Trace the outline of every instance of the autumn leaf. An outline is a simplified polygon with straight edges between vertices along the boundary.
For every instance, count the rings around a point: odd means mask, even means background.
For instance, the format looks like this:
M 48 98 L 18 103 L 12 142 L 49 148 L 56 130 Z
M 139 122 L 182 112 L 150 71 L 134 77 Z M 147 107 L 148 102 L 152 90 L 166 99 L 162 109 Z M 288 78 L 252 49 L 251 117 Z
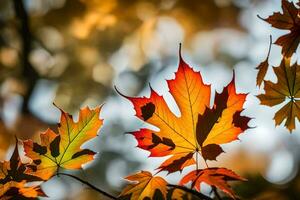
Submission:
M 58 134 L 49 129 L 40 135 L 40 142 L 36 143 L 31 140 L 24 141 L 24 149 L 27 157 L 31 158 L 36 168 L 28 168 L 29 173 L 33 173 L 46 180 L 53 176 L 60 168 L 67 169 L 81 169 L 82 165 L 88 163 L 94 159 L 95 152 L 88 149 L 82 149 L 81 146 L 86 142 L 97 136 L 97 133 L 103 122 L 99 117 L 101 107 L 91 110 L 87 107 L 81 110 L 80 110 L 78 122 L 74 121 L 71 115 L 68 114 L 61 110 L 61 116 L 60 123 L 58 127 L 59 132 Z
M 10 159 L 10 161 L 6 161 L 0 162 L 0 184 L 4 184 L 8 182 L 13 181 L 20 182 L 25 180 L 25 181 L 29 182 L 38 181 L 42 181 L 42 179 L 36 176 L 27 174 L 25 173 L 27 164 L 23 164 L 20 159 L 18 151 L 18 147 L 16 143 L 16 145 L 14 151 Z
M 278 12 L 272 13 L 274 14 L 265 19 L 264 20 L 273 26 L 273 27 L 284 30 L 289 30 L 290 32 L 280 37 L 276 40 L 275 44 L 282 46 L 282 54 L 286 57 L 288 58 L 292 56 L 296 51 L 299 45 L 300 39 L 300 21 L 299 8 L 298 8 L 293 4 L 295 3 L 290 2 L 287 0 L 282 0 L 282 13 Z
M 300 100 L 299 102 L 300 95 L 299 91 L 300 87 L 300 66 L 296 63 L 291 66 L 290 59 L 283 59 L 279 67 L 275 67 L 273 68 L 278 80 L 276 84 L 270 81 L 264 81 L 264 86 L 265 94 L 258 95 L 259 100 L 260 100 L 262 105 L 270 106 L 271 107 L 283 103 L 288 98 L 288 102 L 283 105 L 280 110 L 277 111 L 274 118 L 276 125 L 280 125 L 285 119 L 285 126 L 290 132 L 295 129 L 295 119 L 300 119 Z
M 171 198 L 169 199 L 174 200 L 191 200 L 193 199 L 193 195 L 182 190 L 183 189 L 178 189 L 176 188 L 168 191 L 171 192 Z
M 182 178 L 179 184 L 184 185 L 190 182 L 192 182 L 192 188 L 195 188 L 199 193 L 201 189 L 201 186 L 200 188 L 201 183 L 205 183 L 211 186 L 218 188 L 229 195 L 233 198 L 235 198 L 234 192 L 233 191 L 228 184 L 227 181 L 245 181 L 245 179 L 239 176 L 232 171 L 225 168 L 205 168 L 207 169 L 203 169 L 195 170 L 189 173 Z
M 247 94 L 237 94 L 235 87 L 234 80 L 228 85 L 223 90 L 220 94 L 216 92 L 214 104 L 211 108 L 210 103 L 211 87 L 203 82 L 200 72 L 196 72 L 187 64 L 186 64 L 180 54 L 180 60 L 178 70 L 175 74 L 175 79 L 167 81 L 168 86 L 171 94 L 175 100 L 180 111 L 180 116 L 176 116 L 170 109 L 163 97 L 159 95 L 151 88 L 151 92 L 150 97 L 127 97 L 132 103 L 136 112 L 137 117 L 146 122 L 159 128 L 159 132 L 151 129 L 145 128 L 132 133 L 138 141 L 138 147 L 150 152 L 150 156 L 155 157 L 159 157 L 171 155 L 167 160 L 160 165 L 158 169 L 167 171 L 170 173 L 180 171 L 185 167 L 195 164 L 194 153 L 201 153 L 205 160 L 215 160 L 218 155 L 223 152 L 221 145 L 236 140 L 239 134 L 248 128 L 247 124 L 250 119 L 241 115 Z
M 156 191 L 159 190 L 164 198 L 165 199 L 166 199 L 167 189 L 167 182 L 161 177 L 157 176 L 153 176 L 150 172 L 146 171 L 141 171 L 141 172 L 126 177 L 125 179 L 126 179 L 131 182 L 131 184 L 125 187 L 121 194 L 120 193 L 120 197 L 130 195 L 130 199 L 135 200 L 144 200 L 144 198 L 149 197 L 147 198 L 153 199 L 154 196 Z
M 0 199 L 3 200 L 33 200 L 38 198 L 36 197 L 47 197 L 39 186 L 26 186 L 26 181 L 20 182 L 10 181 L 12 182 L 8 182 L 3 185 L 0 185 Z
M 263 81 L 268 69 L 269 65 L 268 61 L 270 54 L 272 42 L 272 36 L 270 36 L 270 41 L 268 53 L 266 59 L 257 66 L 256 69 L 258 70 L 257 79 L 257 86 L 259 86 L 260 87 Z
M 18 146 L 16 143 L 14 151 L 10 159 L 10 161 L 6 161 L 0 162 L 0 199 L 11 199 L 9 194 L 18 195 L 19 199 L 27 197 L 35 198 L 39 196 L 46 196 L 38 185 L 34 186 L 28 186 L 25 184 L 40 181 L 42 181 L 42 179 L 36 176 L 27 174 L 25 172 L 28 165 L 21 162 L 18 150 Z

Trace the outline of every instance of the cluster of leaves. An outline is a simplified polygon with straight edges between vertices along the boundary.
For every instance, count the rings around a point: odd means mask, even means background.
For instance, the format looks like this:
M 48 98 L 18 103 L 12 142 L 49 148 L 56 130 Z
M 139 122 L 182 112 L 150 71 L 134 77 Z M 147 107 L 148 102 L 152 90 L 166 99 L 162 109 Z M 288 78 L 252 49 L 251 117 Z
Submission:
M 183 177 L 178 184 L 183 186 L 191 182 L 192 188 L 199 192 L 201 183 L 205 183 L 226 193 L 233 198 L 235 197 L 234 193 L 230 188 L 227 181 L 245 180 L 230 170 L 225 168 L 211 168 L 207 166 L 204 168 L 199 168 L 199 158 L 201 155 L 205 162 L 208 160 L 215 160 L 223 151 L 220 145 L 237 140 L 239 135 L 247 129 L 250 118 L 241 115 L 247 94 L 236 94 L 234 79 L 224 88 L 222 92 L 215 94 L 214 104 L 210 107 L 211 86 L 204 83 L 200 73 L 195 71 L 184 61 L 180 54 L 180 60 L 178 69 L 173 80 L 167 80 L 170 93 L 176 102 L 181 114 L 177 116 L 171 111 L 163 97 L 159 95 L 151 88 L 151 92 L 150 97 L 128 97 L 124 96 L 132 102 L 138 118 L 158 128 L 159 132 L 151 129 L 144 128 L 132 133 L 138 142 L 138 147 L 150 152 L 150 157 L 159 157 L 170 156 L 157 168 L 158 172 L 154 175 L 149 172 L 145 171 L 126 177 L 131 183 L 122 192 L 121 196 L 131 195 L 131 199 L 142 199 L 147 198 L 154 199 L 155 191 L 159 190 L 163 197 L 166 199 L 168 191 L 171 187 L 162 177 L 155 175 L 162 171 L 167 171 L 168 174 L 180 171 L 189 166 L 194 165 L 195 169 Z M 183 194 L 175 192 L 171 199 L 183 199 Z
M 270 52 L 271 46 L 270 44 L 269 51 L 267 58 L 258 67 L 257 85 L 260 86 L 264 83 L 265 94 L 257 95 L 262 105 L 270 106 L 270 107 L 285 103 L 276 113 L 274 117 L 275 123 L 276 125 L 280 125 L 285 119 L 285 126 L 291 133 L 295 128 L 295 120 L 300 118 L 300 104 L 299 100 L 300 94 L 299 95 L 300 83 L 300 66 L 296 63 L 292 64 L 291 61 L 292 57 L 296 52 L 300 42 L 300 2 L 298 2 L 296 6 L 294 3 L 287 0 L 282 0 L 282 13 L 276 12 L 264 20 L 277 29 L 288 30 L 290 32 L 278 38 L 275 42 L 276 45 L 280 45 L 282 48 L 282 59 L 281 64 L 277 67 L 273 67 L 277 79 L 277 83 L 263 80 L 267 72 L 269 65 L 268 60 Z
M 89 140 L 97 136 L 97 133 L 103 122 L 103 120 L 99 119 L 100 107 L 93 110 L 86 108 L 80 110 L 78 122 L 74 122 L 71 115 L 68 114 L 61 110 L 61 120 L 58 126 L 58 134 L 49 129 L 40 134 L 40 141 L 36 142 L 29 140 L 23 141 L 22 144 L 26 157 L 30 158 L 31 162 L 22 163 L 18 152 L 18 144 L 16 144 L 14 152 L 10 160 L 0 163 L 0 199 L 35 199 L 39 196 L 46 196 L 40 187 L 43 182 L 58 174 L 60 169 L 74 170 L 83 168 L 81 166 L 93 160 L 96 153 L 88 149 L 82 149 L 81 146 Z
M 227 168 L 199 168 L 199 157 L 202 156 L 205 162 L 209 160 L 215 160 L 223 151 L 220 145 L 237 140 L 239 135 L 247 129 L 250 118 L 241 115 L 247 94 L 236 94 L 234 79 L 219 93 L 215 94 L 214 104 L 210 107 L 211 86 L 204 83 L 200 73 L 194 71 L 180 56 L 180 60 L 178 70 L 175 75 L 175 79 L 167 81 L 171 93 L 177 103 L 182 116 L 177 116 L 171 112 L 165 100 L 152 89 L 150 97 L 143 97 L 139 98 L 127 97 L 133 104 L 138 118 L 159 128 L 160 132 L 145 128 L 132 133 L 138 141 L 138 147 L 150 152 L 150 156 L 155 157 L 171 156 L 158 167 L 158 172 L 154 175 L 146 170 L 125 178 L 131 182 L 121 193 L 120 198 L 128 197 L 130 199 L 142 199 L 146 198 L 155 199 L 158 192 L 161 199 L 191 199 L 193 193 L 208 199 L 210 198 L 200 193 L 200 184 L 205 183 L 226 193 L 233 198 L 236 198 L 227 181 L 245 180 Z M 93 160 L 96 153 L 89 149 L 81 149 L 82 145 L 96 136 L 103 122 L 99 117 L 101 107 L 92 110 L 85 108 L 80 110 L 78 121 L 74 121 L 71 115 L 61 110 L 61 117 L 57 133 L 49 129 L 40 134 L 40 141 L 26 140 L 21 142 L 25 157 L 29 158 L 30 162 L 22 163 L 18 151 L 18 144 L 16 144 L 15 149 L 10 161 L 4 161 L 0 166 L 0 175 L 1 199 L 35 199 L 39 196 L 46 196 L 39 185 L 56 175 L 62 174 L 60 170 L 72 170 L 81 169 L 83 165 Z M 173 173 L 192 165 L 196 166 L 194 170 L 185 175 L 177 185 L 171 185 L 162 177 L 155 175 L 161 171 Z M 183 187 L 191 181 L 193 190 Z
M 158 191 L 163 199 L 167 198 L 176 199 L 191 198 L 191 190 L 188 194 L 184 185 L 191 182 L 194 189 L 200 193 L 200 183 L 206 183 L 214 188 L 218 188 L 233 198 L 236 196 L 226 181 L 245 180 L 227 168 L 199 168 L 198 157 L 202 156 L 204 160 L 215 160 L 223 151 L 221 145 L 238 139 L 239 134 L 248 129 L 249 118 L 241 115 L 247 94 L 236 94 L 234 79 L 219 93 L 215 94 L 214 105 L 210 106 L 211 86 L 204 83 L 200 73 L 193 70 L 180 56 L 179 68 L 175 75 L 175 79 L 167 81 L 170 90 L 181 112 L 180 118 L 172 113 L 164 99 L 151 89 L 151 96 L 138 98 L 127 97 L 133 104 L 138 118 L 157 127 L 161 130 L 155 131 L 146 128 L 132 133 L 137 140 L 140 148 L 150 152 L 150 156 L 155 157 L 171 156 L 158 167 L 158 172 L 165 171 L 172 173 L 183 170 L 187 166 L 193 165 L 197 168 L 182 178 L 178 185 L 172 186 L 163 178 L 145 171 L 126 177 L 131 183 L 120 193 L 120 198 L 126 196 L 132 199 L 154 198 Z M 17 144 L 11 159 L 2 163 L 1 168 L 0 185 L 3 189 L 0 195 L 1 199 L 34 199 L 39 196 L 46 196 L 41 189 L 40 185 L 54 176 L 59 174 L 61 169 L 73 170 L 80 169 L 83 165 L 94 159 L 95 152 L 88 149 L 81 149 L 82 144 L 95 137 L 102 124 L 102 120 L 99 117 L 100 107 L 93 110 L 86 108 L 82 109 L 79 114 L 78 122 L 74 122 L 73 117 L 61 110 L 60 122 L 57 133 L 49 129 L 40 134 L 40 141 L 26 140 L 21 142 L 26 156 L 32 161 L 25 164 L 20 161 Z
M 219 155 L 224 152 L 221 145 L 238 140 L 238 136 L 249 128 L 248 124 L 250 118 L 242 115 L 243 107 L 246 100 L 247 94 L 237 94 L 234 77 L 221 93 L 212 93 L 210 85 L 204 83 L 200 72 L 195 72 L 182 58 L 180 53 L 179 66 L 174 79 L 167 81 L 168 88 L 180 112 L 179 116 L 175 115 L 170 109 L 164 98 L 152 89 L 149 97 L 128 97 L 120 93 L 133 104 L 137 118 L 159 129 L 155 130 L 149 128 L 144 128 L 131 133 L 138 142 L 138 147 L 149 152 L 151 157 L 167 157 L 165 161 L 159 165 L 155 174 L 148 171 L 142 171 L 126 177 L 129 183 L 119 195 L 120 199 L 127 198 L 135 200 L 152 199 L 183 199 L 191 199 L 193 194 L 204 199 L 211 199 L 201 193 L 201 184 L 205 183 L 211 187 L 217 197 L 218 195 L 217 188 L 233 198 L 237 198 L 229 185 L 228 181 L 244 181 L 246 180 L 227 168 L 209 167 L 207 161 L 216 160 Z M 40 141 L 27 140 L 20 142 L 25 155 L 31 161 L 22 163 L 17 142 L 10 160 L 0 163 L 0 199 L 33 199 L 46 195 L 41 188 L 41 184 L 56 175 L 60 175 L 60 170 L 74 170 L 81 169 L 83 165 L 93 160 L 96 153 L 88 148 L 81 148 L 84 143 L 96 137 L 98 132 L 102 125 L 103 120 L 99 118 L 101 107 L 92 110 L 88 108 L 80 110 L 78 121 L 74 121 L 72 116 L 61 110 L 61 117 L 57 133 L 49 129 L 40 134 Z M 281 109 L 277 111 L 274 118 L 277 126 L 285 120 L 285 125 L 291 132 L 295 127 L 295 120 L 300 118 L 300 107 L 299 99 L 300 81 L 299 64 L 291 64 L 291 59 L 299 46 L 300 38 L 300 2 L 296 5 L 286 0 L 282 0 L 282 13 L 277 12 L 264 20 L 279 29 L 290 30 L 290 33 L 278 38 L 275 44 L 282 46 L 282 53 L 283 57 L 280 65 L 273 68 L 278 79 L 277 83 L 263 80 L 269 67 L 268 61 L 272 42 L 271 40 L 268 56 L 258 67 L 257 85 L 261 86 L 264 82 L 265 95 L 261 93 L 258 97 L 263 105 L 274 106 L 285 102 Z M 192 166 L 196 168 L 182 177 L 178 184 L 174 185 L 169 183 L 163 177 L 156 174 L 164 171 L 169 174 L 182 171 L 187 167 Z M 200 166 L 199 158 L 203 159 L 205 166 Z M 211 96 L 214 96 L 214 104 L 210 105 Z M 191 189 L 186 188 L 186 184 L 191 184 Z

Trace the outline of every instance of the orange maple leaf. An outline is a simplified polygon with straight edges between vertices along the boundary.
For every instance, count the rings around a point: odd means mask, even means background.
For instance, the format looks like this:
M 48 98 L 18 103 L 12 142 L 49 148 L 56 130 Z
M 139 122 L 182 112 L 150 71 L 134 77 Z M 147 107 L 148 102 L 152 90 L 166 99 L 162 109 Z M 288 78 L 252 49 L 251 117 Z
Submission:
M 299 45 L 300 41 L 300 14 L 299 16 L 300 10 L 293 4 L 295 3 L 290 2 L 287 0 L 282 0 L 282 8 L 283 12 L 282 13 L 278 12 L 272 13 L 274 14 L 268 17 L 268 18 L 264 20 L 273 26 L 273 27 L 284 30 L 288 30 L 291 32 L 280 37 L 276 40 L 275 44 L 282 46 L 282 54 L 286 57 L 288 58 L 292 56 L 296 51 Z
M 21 200 L 19 199 L 26 200 L 31 200 L 36 199 L 39 197 L 47 197 L 39 186 L 27 186 L 25 181 L 19 182 L 11 181 L 9 182 L 8 182 L 3 185 L 0 184 L 0 199 L 3 200 Z
M 36 166 L 34 167 L 28 168 L 28 172 L 37 175 L 45 180 L 47 180 L 53 176 L 60 168 L 67 169 L 80 169 L 84 163 L 85 164 L 93 160 L 96 153 L 88 149 L 82 149 L 81 146 L 86 142 L 97 136 L 97 133 L 103 122 L 99 117 L 101 107 L 92 110 L 87 107 L 80 110 L 78 122 L 74 122 L 72 116 L 61 110 L 61 120 L 59 126 L 59 134 L 56 133 L 49 129 L 40 135 L 41 142 L 37 143 L 30 140 L 24 141 L 24 149 L 27 157 L 31 158 Z
M 126 177 L 124 178 L 131 182 L 131 184 L 125 187 L 121 194 L 120 195 L 121 197 L 129 195 L 131 200 L 143 200 L 147 197 L 151 199 L 153 199 L 155 192 L 160 191 L 165 200 L 166 199 L 167 189 L 167 183 L 162 177 L 158 176 L 153 176 L 150 172 L 146 171 L 142 171 L 140 172 Z
M 39 186 L 39 181 L 42 181 L 42 179 L 34 175 L 30 175 L 25 173 L 27 167 L 31 165 L 22 163 L 18 151 L 18 146 L 16 142 L 14 151 L 10 159 L 10 161 L 6 161 L 0 162 L 0 199 L 11 199 L 12 195 L 16 199 L 23 198 L 21 199 L 32 198 L 36 198 L 39 196 L 46 196 Z M 32 186 L 27 186 L 29 182 Z M 31 184 L 36 183 L 33 185 Z
M 210 109 L 210 99 L 211 89 L 210 85 L 204 84 L 201 76 L 199 72 L 195 72 L 188 64 L 186 64 L 180 54 L 180 60 L 178 70 L 175 74 L 175 79 L 166 81 L 171 93 L 176 102 L 181 114 L 178 116 L 171 112 L 163 97 L 159 95 L 151 88 L 151 93 L 150 97 L 127 97 L 132 103 L 136 112 L 136 116 L 142 120 L 159 128 L 159 132 L 151 129 L 145 128 L 132 133 L 138 141 L 138 147 L 150 152 L 150 156 L 159 157 L 170 155 L 172 156 L 159 166 L 159 170 L 164 170 L 170 173 L 180 171 L 185 167 L 190 165 L 195 164 L 194 154 L 201 154 L 205 160 L 215 160 L 218 155 L 223 152 L 221 145 L 236 140 L 239 134 L 248 128 L 248 122 L 250 118 L 241 116 L 243 107 L 247 94 L 237 94 L 235 87 L 234 80 L 224 88 L 222 93 L 216 93 L 214 104 Z
M 171 193 L 171 198 L 169 199 L 176 200 L 191 200 L 193 199 L 193 195 L 191 193 L 185 192 L 185 191 L 181 189 L 175 189 L 177 188 L 170 190 L 168 191 L 173 193 Z
M 232 171 L 225 168 L 205 168 L 207 169 L 203 169 L 195 170 L 189 173 L 182 178 L 179 184 L 184 185 L 190 182 L 192 182 L 192 188 L 194 188 L 198 191 L 200 191 L 200 187 L 201 183 L 205 183 L 211 186 L 216 187 L 220 189 L 224 192 L 231 196 L 232 198 L 236 198 L 235 197 L 234 193 L 228 184 L 227 181 L 243 181 L 247 180 L 239 176 Z

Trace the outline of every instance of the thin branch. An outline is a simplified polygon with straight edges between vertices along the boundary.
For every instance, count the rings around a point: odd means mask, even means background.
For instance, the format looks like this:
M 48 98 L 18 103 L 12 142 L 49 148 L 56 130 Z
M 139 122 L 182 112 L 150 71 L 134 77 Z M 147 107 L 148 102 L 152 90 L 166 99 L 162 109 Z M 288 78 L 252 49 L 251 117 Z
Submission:
M 217 190 L 216 187 L 212 187 L 212 189 L 215 195 L 218 200 L 222 200 L 222 199 Z
M 25 79 L 27 86 L 27 91 L 25 96 L 24 94 L 24 99 L 22 107 L 22 112 L 27 113 L 29 113 L 29 109 L 28 105 L 29 103 L 30 97 L 33 91 L 37 81 L 39 79 L 39 75 L 35 69 L 33 67 L 29 61 L 29 56 L 31 51 L 32 45 L 32 36 L 30 30 L 29 16 L 28 15 L 24 6 L 23 0 L 13 0 L 14 6 L 15 14 L 20 24 L 19 25 L 18 30 L 21 37 L 22 43 L 22 50 L 21 54 L 22 66 L 22 75 Z
M 112 195 L 100 189 L 88 182 L 83 180 L 80 178 L 76 176 L 70 174 L 62 173 L 57 173 L 57 176 L 61 175 L 70 177 L 88 186 L 92 189 L 105 196 L 110 198 L 111 199 L 115 199 L 115 200 L 119 198 L 115 197 Z
M 196 191 L 183 186 L 176 185 L 170 184 L 168 184 L 168 186 L 174 188 L 179 189 L 191 194 L 196 196 L 200 198 L 202 200 L 213 200 L 213 199 L 201 193 Z

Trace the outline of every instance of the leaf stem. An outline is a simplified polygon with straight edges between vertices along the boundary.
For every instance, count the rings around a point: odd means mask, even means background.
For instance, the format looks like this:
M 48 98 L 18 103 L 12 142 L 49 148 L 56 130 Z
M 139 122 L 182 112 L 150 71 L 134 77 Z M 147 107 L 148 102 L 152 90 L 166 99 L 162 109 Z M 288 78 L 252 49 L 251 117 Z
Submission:
M 268 36 L 270 37 L 269 42 L 269 47 L 268 51 L 267 58 L 268 59 L 270 55 L 272 43 L 272 35 Z
M 210 168 L 209 167 L 205 159 L 204 160 L 206 167 L 206 168 Z
M 100 189 L 88 182 L 83 180 L 80 178 L 76 176 L 70 174 L 64 173 L 57 173 L 57 176 L 62 175 L 70 177 L 88 186 L 92 189 L 105 196 L 111 198 L 109 199 L 113 199 L 117 200 L 118 198 Z
M 264 21 L 266 20 L 259 15 L 257 15 L 258 18 Z

